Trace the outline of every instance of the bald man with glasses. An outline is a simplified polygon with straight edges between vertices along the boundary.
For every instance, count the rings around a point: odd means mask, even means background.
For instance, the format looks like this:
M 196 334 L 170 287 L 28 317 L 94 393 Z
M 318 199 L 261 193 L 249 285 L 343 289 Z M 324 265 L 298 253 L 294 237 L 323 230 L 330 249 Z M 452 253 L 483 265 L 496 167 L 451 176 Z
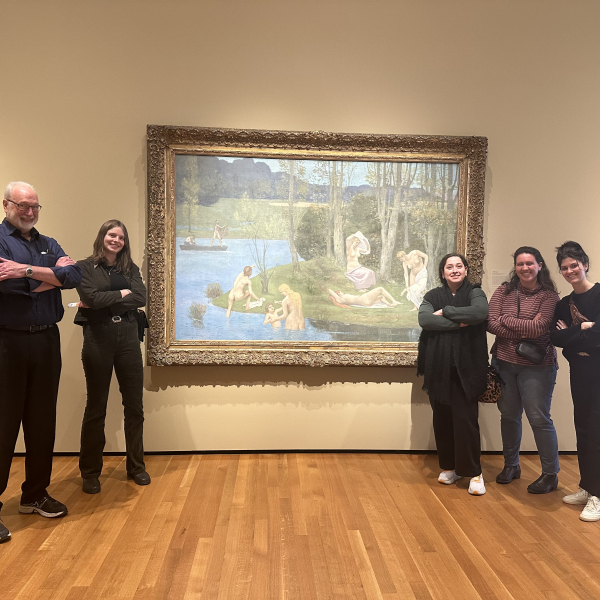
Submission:
M 81 270 L 53 238 L 41 235 L 35 228 L 41 208 L 37 194 L 31 185 L 24 182 L 12 182 L 7 187 L 2 201 L 6 217 L 0 225 L 0 495 L 5 491 L 19 430 L 22 424 L 26 449 L 25 468 L 26 478 L 23 484 L 19 513 L 37 513 L 45 517 L 59 517 L 67 514 L 67 506 L 50 497 L 46 489 L 50 483 L 56 424 L 56 407 L 61 367 L 60 340 L 57 324 L 64 314 L 60 290 L 74 288 L 81 282 Z M 0 520 L 0 542 L 10 541 L 10 533 Z

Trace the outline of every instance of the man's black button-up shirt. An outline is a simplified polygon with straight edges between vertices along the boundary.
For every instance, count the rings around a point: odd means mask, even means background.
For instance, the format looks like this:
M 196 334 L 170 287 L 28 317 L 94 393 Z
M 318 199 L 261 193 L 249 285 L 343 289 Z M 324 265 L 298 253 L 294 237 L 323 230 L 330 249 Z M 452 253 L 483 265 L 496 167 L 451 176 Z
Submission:
M 61 287 L 38 293 L 33 292 L 42 282 L 25 277 L 16 279 L 10 279 L 0 282 L 0 326 L 18 327 L 36 325 L 48 325 L 56 323 L 62 319 L 64 312 L 60 291 Z M 24 264 L 41 267 L 49 267 L 65 289 L 75 288 L 81 282 L 82 274 L 79 266 L 56 267 L 56 260 L 66 255 L 58 243 L 52 238 L 41 235 L 36 229 L 32 227 L 30 240 L 23 238 L 20 231 L 5 219 L 0 225 L 0 257 Z

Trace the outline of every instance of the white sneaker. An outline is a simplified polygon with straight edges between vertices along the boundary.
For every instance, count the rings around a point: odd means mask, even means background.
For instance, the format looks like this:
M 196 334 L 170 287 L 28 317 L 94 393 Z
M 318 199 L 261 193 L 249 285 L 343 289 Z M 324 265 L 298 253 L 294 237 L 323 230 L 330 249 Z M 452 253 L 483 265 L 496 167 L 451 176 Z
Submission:
M 482 474 L 479 476 L 471 478 L 468 490 L 469 494 L 478 496 L 485 495 L 486 491 Z
M 589 497 L 589 493 L 581 488 L 577 493 L 571 494 L 563 497 L 562 500 L 565 503 L 573 505 L 586 505 L 588 501 Z
M 438 482 L 446 485 L 450 485 L 454 483 L 463 477 L 458 476 L 454 470 L 448 471 L 447 470 L 441 472 L 438 478 Z
M 587 503 L 580 515 L 580 520 L 588 522 L 594 522 L 600 520 L 600 498 L 595 496 L 589 495 Z

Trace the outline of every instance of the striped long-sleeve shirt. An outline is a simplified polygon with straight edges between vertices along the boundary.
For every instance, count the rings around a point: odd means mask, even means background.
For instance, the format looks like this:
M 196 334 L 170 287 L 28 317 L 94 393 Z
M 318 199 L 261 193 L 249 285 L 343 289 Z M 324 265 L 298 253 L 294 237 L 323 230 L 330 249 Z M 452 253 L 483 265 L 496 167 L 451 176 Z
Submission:
M 553 318 L 556 305 L 560 298 L 557 293 L 549 290 L 544 290 L 540 287 L 533 290 L 525 289 L 519 282 L 518 287 L 520 302 L 520 310 L 518 314 L 517 295 L 517 290 L 512 290 L 509 294 L 505 294 L 506 286 L 502 284 L 492 295 L 489 304 L 488 331 L 496 336 L 496 340 L 492 348 L 491 353 L 500 360 L 516 364 L 532 366 L 531 362 L 515 353 L 517 345 L 521 339 L 528 339 L 533 340 L 542 348 L 546 350 L 546 356 L 542 364 L 546 366 L 557 365 L 556 349 L 550 342 L 549 328 Z M 534 318 L 539 314 L 539 318 Z

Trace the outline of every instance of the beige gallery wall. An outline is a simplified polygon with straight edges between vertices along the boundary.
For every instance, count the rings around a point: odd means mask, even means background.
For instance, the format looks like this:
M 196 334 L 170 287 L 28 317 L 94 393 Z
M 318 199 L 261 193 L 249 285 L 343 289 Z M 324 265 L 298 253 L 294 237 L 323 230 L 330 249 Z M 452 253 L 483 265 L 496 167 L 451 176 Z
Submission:
M 554 270 L 553 247 L 568 238 L 580 240 L 595 262 L 600 261 L 598 179 L 600 160 L 600 46 L 597 41 L 600 7 L 596 1 L 514 0 L 227 0 L 106 0 L 0 1 L 2 29 L 0 60 L 0 184 L 16 179 L 29 181 L 37 187 L 43 207 L 39 229 L 56 238 L 73 258 L 87 256 L 99 225 L 108 218 L 119 218 L 129 226 L 134 259 L 145 268 L 146 198 L 146 124 L 379 133 L 475 135 L 489 137 L 486 201 L 484 289 L 491 294 L 491 271 L 508 271 L 513 249 L 524 243 L 538 246 Z M 412 369 L 353 369 L 172 367 L 146 369 L 146 447 L 149 451 L 247 449 L 433 449 L 430 408 Z M 64 367 L 59 400 L 57 451 L 76 451 L 86 391 L 80 360 L 82 335 L 69 310 L 61 325 Z M 561 360 L 553 411 L 562 450 L 575 449 L 566 363 Z M 107 422 L 107 451 L 123 450 L 121 402 L 114 382 Z M 499 420 L 495 406 L 480 410 L 485 449 L 500 449 Z M 531 433 L 526 430 L 524 448 L 533 449 Z M 65 303 L 76 299 L 75 291 L 66 291 Z

